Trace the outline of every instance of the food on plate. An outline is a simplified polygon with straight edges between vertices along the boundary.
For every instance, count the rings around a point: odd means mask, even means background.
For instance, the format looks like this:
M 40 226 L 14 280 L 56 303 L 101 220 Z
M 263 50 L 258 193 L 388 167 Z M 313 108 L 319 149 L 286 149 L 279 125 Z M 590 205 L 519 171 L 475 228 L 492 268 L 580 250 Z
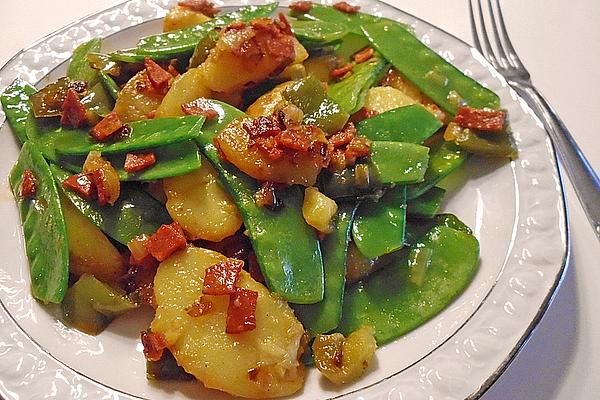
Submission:
M 339 386 L 357 380 L 371 369 L 377 348 L 409 332 L 441 312 L 468 286 L 478 270 L 479 242 L 455 215 L 441 213 L 446 190 L 439 185 L 471 156 L 513 158 L 517 155 L 498 96 L 464 74 L 418 40 L 404 24 L 359 12 L 359 7 L 343 2 L 328 6 L 302 1 L 290 4 L 288 14 L 276 13 L 277 3 L 244 7 L 225 14 L 207 0 L 181 0 L 164 19 L 164 32 L 141 39 L 136 47 L 103 54 L 99 38 L 75 48 L 66 76 L 39 89 L 19 79 L 5 89 L 0 99 L 21 153 L 8 178 L 22 218 L 33 296 L 42 303 L 60 304 L 64 323 L 89 334 L 99 334 L 113 321 L 146 306 L 155 312 L 150 326 L 140 334 L 150 379 L 197 380 L 209 388 L 248 398 L 269 398 L 293 395 L 303 388 L 307 364 L 313 363 L 325 379 Z

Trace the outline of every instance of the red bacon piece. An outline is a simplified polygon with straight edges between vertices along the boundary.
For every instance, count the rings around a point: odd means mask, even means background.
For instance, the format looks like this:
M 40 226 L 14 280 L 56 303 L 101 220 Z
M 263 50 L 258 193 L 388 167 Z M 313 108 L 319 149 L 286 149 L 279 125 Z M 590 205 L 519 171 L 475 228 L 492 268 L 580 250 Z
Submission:
M 69 190 L 76 192 L 78 195 L 86 200 L 91 201 L 96 197 L 97 191 L 96 185 L 91 181 L 89 174 L 78 173 L 80 174 L 71 175 L 62 182 L 63 187 Z
M 460 107 L 454 120 L 460 127 L 479 130 L 489 132 L 494 132 L 498 133 L 502 132 L 505 124 L 506 113 L 502 110 L 482 109 L 478 109 L 467 107 Z
M 149 80 L 153 88 L 158 92 L 163 92 L 168 88 L 170 80 L 174 77 L 170 73 L 154 61 L 148 57 L 145 56 L 144 63 Z
M 183 0 L 178 2 L 178 5 L 192 10 L 203 14 L 211 18 L 213 18 L 218 14 L 220 10 L 211 2 L 206 0 Z
M 212 295 L 225 295 L 235 293 L 237 281 L 238 281 L 240 272 L 244 264 L 243 261 L 236 259 L 229 259 L 220 263 L 213 265 L 206 270 L 202 292 L 203 294 Z
M 37 181 L 32 171 L 28 169 L 23 171 L 22 177 L 22 181 L 19 192 L 20 197 L 26 199 L 34 197 L 36 192 L 37 186 Z
M 226 333 L 233 334 L 254 330 L 256 327 L 256 317 L 255 315 L 258 292 L 241 288 L 237 288 L 234 294 L 230 295 L 230 299 L 227 314 Z
M 97 124 L 94 126 L 90 132 L 90 134 L 95 140 L 100 141 L 104 141 L 116 133 L 120 130 L 125 126 L 119 117 L 117 113 L 113 111 L 110 113 Z
M 348 122 L 343 129 L 339 131 L 330 137 L 329 142 L 334 148 L 338 148 L 345 145 L 349 144 L 356 136 L 356 128 L 352 122 Z
M 192 101 L 181 105 L 182 111 L 187 115 L 202 115 L 209 121 L 218 117 L 218 113 L 207 99 L 203 98 L 199 98 Z
M 152 361 L 159 361 L 163 355 L 163 351 L 167 348 L 167 343 L 165 338 L 162 334 L 146 331 L 141 333 L 141 341 L 143 345 L 143 351 L 145 356 L 147 360 Z
M 295 150 L 299 152 L 307 152 L 312 144 L 311 139 L 300 129 L 295 129 L 291 128 L 281 132 L 277 137 L 277 142 L 282 146 L 289 149 Z
M 372 47 L 368 47 L 354 54 L 353 57 L 354 61 L 359 64 L 368 61 L 374 54 L 374 50 Z
M 150 152 L 146 153 L 140 153 L 136 154 L 132 153 L 127 153 L 125 158 L 124 167 L 125 171 L 129 173 L 133 173 L 141 171 L 146 169 L 152 166 L 156 163 L 156 158 L 154 153 Z
M 168 225 L 162 225 L 150 238 L 146 246 L 149 253 L 155 258 L 160 261 L 163 261 L 176 251 L 186 247 L 186 239 L 182 228 L 175 222 Z
M 348 63 L 344 65 L 331 71 L 330 76 L 333 78 L 340 79 L 342 78 L 352 71 L 353 67 L 353 63 Z
M 292 10 L 299 13 L 304 13 L 309 12 L 312 7 L 312 2 L 310 1 L 297 1 L 290 4 L 289 7 Z
M 62 115 L 60 121 L 61 125 L 70 126 L 77 128 L 87 124 L 86 111 L 85 107 L 81 103 L 78 93 L 73 88 L 69 88 L 66 93 L 65 99 L 62 106 Z
M 109 203 L 111 199 L 111 194 L 107 177 L 104 169 L 100 168 L 92 171 L 88 174 L 90 181 L 92 182 L 96 189 L 97 200 L 99 205 L 103 206 Z
M 200 299 L 192 304 L 192 305 L 186 308 L 186 313 L 192 317 L 198 317 L 207 313 L 213 308 L 213 304 L 210 300 L 206 300 L 204 297 L 200 297 Z
M 344 1 L 336 3 L 333 6 L 334 8 L 345 13 L 353 14 L 358 12 L 360 8 L 359 6 L 354 6 Z

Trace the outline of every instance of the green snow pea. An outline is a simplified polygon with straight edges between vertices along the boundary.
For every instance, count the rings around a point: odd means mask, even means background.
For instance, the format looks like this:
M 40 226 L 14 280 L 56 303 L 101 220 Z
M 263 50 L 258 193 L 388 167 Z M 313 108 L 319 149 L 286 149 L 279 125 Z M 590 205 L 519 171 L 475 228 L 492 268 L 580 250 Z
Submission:
M 23 145 L 18 161 L 10 172 L 9 180 L 10 186 L 19 208 L 25 241 L 26 251 L 30 269 L 32 293 L 33 297 L 45 303 L 60 303 L 64 297 L 67 289 L 69 272 L 69 253 L 66 227 L 59 197 L 58 189 L 48 165 L 40 152 L 33 143 L 26 141 Z M 20 196 L 20 191 L 24 170 L 31 170 L 36 180 L 36 191 L 33 198 L 25 199 Z
M 119 86 L 117 84 L 109 74 L 103 71 L 101 71 L 99 77 L 100 75 L 100 80 L 105 89 L 112 98 L 116 101 L 118 97 L 120 90 Z
M 345 111 L 335 102 L 328 97 L 321 83 L 318 79 L 311 75 L 293 83 L 283 91 L 283 97 L 295 105 L 303 111 L 304 115 L 303 123 L 316 125 L 326 132 L 331 134 L 336 132 L 343 128 L 349 118 L 349 114 Z
M 127 245 L 134 237 L 143 234 L 152 235 L 161 225 L 170 223 L 171 219 L 164 206 L 135 184 L 122 184 L 120 196 L 112 207 L 100 206 L 96 203 L 87 201 L 71 191 L 61 189 L 78 210 L 87 217 L 106 234 L 123 245 Z M 63 170 L 55 164 L 51 164 L 50 168 L 59 185 L 71 174 Z
M 88 92 L 85 97 L 81 98 L 81 103 L 89 110 L 94 112 L 99 116 L 103 117 L 110 113 L 114 106 L 114 100 L 110 94 L 105 88 L 101 82 L 97 82 Z
M 351 31 L 362 35 L 361 25 L 370 24 L 381 20 L 383 18 L 363 13 L 346 13 L 329 6 L 317 4 L 312 4 L 311 9 L 306 13 L 291 12 L 291 15 L 301 20 L 305 20 L 320 21 L 339 24 L 345 26 Z
M 429 154 L 429 163 L 422 182 L 408 186 L 407 191 L 408 199 L 413 199 L 420 196 L 435 185 L 442 179 L 463 164 L 467 157 L 467 153 L 454 144 L 449 142 L 440 141 L 432 145 Z
M 352 222 L 357 207 L 357 203 L 340 203 L 335 223 L 335 228 L 333 232 L 329 233 L 321 243 L 323 253 L 324 277 L 325 286 L 323 300 L 317 304 L 299 305 L 292 306 L 297 316 L 305 328 L 309 330 L 311 336 L 328 332 L 336 328 L 341 318 L 342 307 L 345 284 L 347 248 L 350 238 Z
M 327 93 L 330 98 L 340 106 L 343 111 L 352 114 L 362 108 L 368 89 L 376 83 L 387 69 L 387 65 L 386 61 L 378 57 L 374 57 L 363 63 L 355 65 L 351 75 L 338 82 L 331 84 Z
M 27 117 L 33 111 L 28 97 L 38 91 L 34 87 L 18 78 L 17 78 L 6 88 L 0 97 L 0 101 L 7 119 L 14 135 L 21 146 L 27 140 L 26 125 Z
M 444 110 L 455 115 L 458 107 L 464 102 L 471 107 L 478 108 L 483 108 L 487 107 L 495 109 L 499 108 L 499 97 L 494 93 L 463 73 L 421 42 L 408 30 L 403 26 L 395 22 L 388 20 L 362 26 L 364 33 L 376 49 L 397 69 L 410 81 Z
M 420 196 L 407 202 L 407 213 L 410 215 L 414 215 L 429 218 L 431 218 L 435 216 L 439 210 L 445 194 L 447 190 L 437 187 L 433 187 Z
M 418 215 L 409 215 L 406 226 L 406 234 L 405 241 L 408 246 L 415 246 L 429 230 L 436 226 L 443 226 L 457 230 L 472 235 L 472 230 L 454 215 L 447 213 L 435 215 L 433 218 L 424 218 Z
M 320 21 L 300 20 L 291 21 L 292 30 L 299 41 L 306 47 L 321 47 L 339 43 L 341 39 L 348 34 L 348 30 L 345 26 L 334 23 Z
M 151 119 L 129 123 L 130 133 L 127 138 L 114 142 L 97 142 L 86 132 L 63 129 L 63 131 L 67 131 L 71 134 L 62 135 L 57 138 L 54 144 L 58 153 L 66 155 L 85 155 L 92 151 L 99 151 L 104 154 L 119 153 L 141 150 L 195 139 L 198 135 L 204 122 L 204 116 L 187 116 L 183 117 L 175 117 Z
M 374 259 L 383 255 L 391 253 L 402 248 L 404 244 L 404 238 L 406 218 L 406 190 L 405 186 L 396 186 L 387 190 L 383 197 L 377 200 L 364 200 L 360 205 L 356 213 L 352 228 L 352 234 L 354 242 L 362 254 L 369 259 Z
M 204 155 L 218 171 L 222 182 L 232 196 L 241 212 L 246 227 L 267 285 L 272 291 L 279 294 L 286 300 L 293 303 L 308 304 L 319 302 L 323 299 L 324 283 L 323 263 L 319 243 L 314 229 L 305 222 L 301 212 L 303 192 L 299 186 L 293 186 L 281 192 L 281 197 L 284 207 L 277 211 L 271 211 L 255 204 L 254 195 L 260 186 L 258 182 L 240 171 L 231 164 L 222 161 L 213 142 L 214 137 L 232 120 L 244 116 L 242 112 L 224 103 L 211 100 L 212 107 L 219 113 L 219 117 L 206 124 L 197 140 Z
M 454 143 L 464 150 L 470 153 L 483 155 L 490 157 L 516 158 L 518 153 L 511 142 L 510 137 L 507 133 L 478 133 L 468 128 L 462 128 L 458 127 L 453 130 L 455 137 Z
M 118 60 L 128 62 L 143 62 L 145 56 L 156 59 L 165 59 L 186 53 L 192 54 L 198 42 L 202 40 L 207 33 L 218 27 L 222 27 L 236 21 L 249 21 L 254 19 L 271 15 L 278 5 L 277 3 L 270 3 L 265 5 L 241 7 L 236 11 L 216 16 L 215 18 L 204 23 L 192 27 L 150 36 L 140 39 L 137 45 L 134 49 L 111 53 L 111 57 Z
M 101 39 L 95 38 L 78 46 L 74 51 L 69 64 L 66 76 L 74 80 L 81 80 L 87 82 L 89 89 L 99 82 L 99 77 L 97 69 L 92 68 L 87 58 L 87 54 L 91 52 L 96 53 L 100 52 L 101 48 Z
M 360 121 L 356 126 L 358 134 L 365 136 L 374 141 L 395 141 L 421 144 L 421 143 L 442 127 L 442 123 L 431 113 L 421 105 L 415 104 L 393 109 L 373 117 Z
M 382 184 L 406 184 L 420 182 L 423 180 L 427 168 L 429 157 L 429 148 L 418 144 L 387 141 L 374 141 L 371 145 L 371 155 L 369 161 L 370 170 L 374 171 L 374 176 L 377 181 Z
M 403 256 L 396 262 L 371 275 L 366 279 L 347 289 L 344 299 L 343 314 L 339 330 L 347 335 L 362 325 L 370 325 L 376 330 L 375 336 L 379 345 L 387 343 L 423 324 L 444 309 L 466 288 L 473 278 L 477 270 L 479 255 L 479 243 L 473 235 L 444 226 L 434 226 L 419 242 L 415 248 L 429 248 L 431 252 L 423 282 L 419 285 L 409 279 L 410 272 L 409 260 L 410 251 L 403 249 Z
M 334 173 L 326 170 L 322 171 L 319 177 L 319 185 L 321 192 L 331 198 L 336 199 L 353 198 L 374 197 L 379 198 L 382 185 L 376 178 L 369 165 L 361 164 L 369 169 L 369 180 L 366 186 L 360 182 L 357 182 L 356 171 L 355 165 L 340 172 Z

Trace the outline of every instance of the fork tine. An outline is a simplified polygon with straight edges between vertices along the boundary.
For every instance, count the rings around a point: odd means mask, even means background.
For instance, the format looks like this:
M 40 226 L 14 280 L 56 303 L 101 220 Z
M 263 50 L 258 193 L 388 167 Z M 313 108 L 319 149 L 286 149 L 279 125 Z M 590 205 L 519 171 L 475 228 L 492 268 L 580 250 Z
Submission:
M 489 10 L 492 27 L 494 34 L 494 41 L 495 43 L 499 61 L 500 64 L 505 68 L 512 65 L 506 52 L 503 44 L 500 38 L 500 35 L 496 21 L 494 10 L 494 8 L 492 5 L 492 0 L 487 0 Z M 499 5 L 499 0 L 496 1 L 498 8 L 500 14 L 501 12 Z M 503 35 L 505 39 L 508 35 Z M 480 5 L 482 1 L 480 0 Z
M 479 39 L 476 24 L 474 12 L 474 8 L 472 0 L 469 0 L 469 12 L 470 16 L 471 32 L 473 38 L 474 44 L 476 49 L 482 53 L 484 53 L 484 52 Z
M 478 11 L 479 21 L 481 28 L 481 35 L 480 35 L 483 40 L 483 45 L 481 45 L 481 41 L 478 39 L 477 41 L 480 45 L 480 49 L 484 56 L 495 68 L 499 68 L 498 62 L 488 37 L 488 35 L 485 24 L 484 19 L 483 11 L 481 5 L 481 0 L 478 0 Z M 477 38 L 477 29 L 474 20 L 475 17 L 473 17 L 472 26 L 474 33 Z M 474 13 L 474 8 L 471 0 L 470 0 L 471 6 L 471 12 Z
M 508 51 L 508 56 L 510 61 L 513 66 L 519 69 L 525 69 L 525 67 L 518 56 L 513 46 L 507 31 L 501 7 L 499 0 L 496 0 L 496 4 L 498 12 L 498 18 L 500 26 L 501 33 L 504 40 L 506 44 Z

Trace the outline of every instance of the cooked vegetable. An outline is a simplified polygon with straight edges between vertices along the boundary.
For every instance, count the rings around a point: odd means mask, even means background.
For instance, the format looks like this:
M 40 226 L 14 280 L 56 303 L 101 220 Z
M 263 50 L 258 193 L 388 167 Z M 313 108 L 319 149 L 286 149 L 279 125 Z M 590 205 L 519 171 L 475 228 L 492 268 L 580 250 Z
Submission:
M 364 102 L 364 108 L 371 111 L 379 114 L 401 107 L 409 106 L 417 103 L 417 101 L 407 95 L 403 92 L 391 86 L 376 86 L 378 87 L 373 87 L 367 91 Z
M 122 121 L 127 122 L 136 121 L 148 118 L 155 112 L 161 103 L 165 94 L 153 91 L 146 70 L 144 69 L 135 75 L 124 85 L 119 94 L 115 104 L 114 111 L 118 114 Z
M 192 28 L 198 25 L 206 22 L 211 19 L 210 17 L 201 13 L 180 5 L 173 6 L 164 18 L 163 25 L 163 31 L 168 32 L 175 31 L 186 28 Z
M 422 181 L 426 173 L 427 167 L 429 149 L 427 147 L 411 143 L 407 143 L 386 141 L 374 141 L 371 146 L 371 155 L 369 163 L 373 169 L 375 178 L 382 184 L 405 184 L 418 182 Z
M 21 145 L 27 140 L 26 125 L 27 118 L 32 111 L 31 105 L 28 98 L 37 91 L 34 87 L 23 81 L 17 78 L 8 86 L 0 96 L 0 101 L 2 105 L 6 118 L 9 123 L 17 142 Z
M 179 364 L 207 387 L 222 390 L 237 396 L 260 398 L 274 397 L 292 394 L 301 388 L 304 375 L 303 366 L 297 361 L 301 350 L 301 340 L 304 330 L 287 304 L 272 294 L 263 286 L 252 279 L 246 271 L 241 271 L 237 286 L 258 293 L 256 308 L 256 329 L 238 334 L 227 334 L 225 330 L 227 310 L 230 302 L 229 296 L 202 296 L 212 302 L 212 310 L 195 318 L 187 314 L 186 308 L 196 302 L 202 294 L 203 278 L 207 269 L 213 265 L 228 260 L 222 254 L 189 246 L 185 251 L 178 253 L 159 266 L 154 282 L 157 310 L 151 326 L 152 332 L 163 334 L 170 350 Z
M 385 344 L 424 323 L 449 305 L 466 287 L 477 270 L 479 246 L 476 238 L 467 233 L 439 225 L 431 229 L 415 247 L 431 249 L 432 253 L 426 279 L 422 285 L 416 285 L 408 280 L 409 268 L 406 254 L 398 261 L 370 276 L 368 280 L 364 280 L 347 289 L 344 299 L 344 305 L 340 329 L 341 333 L 349 333 L 366 324 L 375 328 L 375 337 L 379 345 Z
M 180 76 L 175 79 L 169 90 L 156 111 L 156 117 L 173 117 L 186 115 L 182 109 L 182 105 L 201 97 L 210 97 L 211 92 L 204 82 L 204 76 L 200 70 L 196 68 L 192 68 Z
M 436 215 L 439 210 L 445 194 L 447 190 L 437 187 L 433 187 L 418 197 L 408 201 L 407 204 L 407 213 L 410 215 L 415 215 L 430 218 Z
M 444 133 L 444 140 L 451 142 L 457 145 L 462 149 L 468 152 L 476 154 L 480 154 L 491 157 L 501 157 L 512 158 L 516 157 L 517 153 L 510 140 L 510 137 L 505 133 L 483 133 L 478 134 L 468 128 L 463 128 L 455 123 L 450 123 Z
M 167 199 L 166 207 L 174 220 L 180 224 L 191 240 L 202 239 L 217 242 L 235 233 L 241 227 L 242 219 L 236 206 L 230 196 L 222 187 L 217 173 L 208 161 L 202 163 L 202 167 L 198 170 L 182 176 L 165 179 L 163 185 Z
M 404 186 L 396 186 L 396 187 L 388 189 L 381 199 L 374 201 L 369 199 L 365 200 L 359 205 L 353 225 L 352 232 L 354 242 L 362 254 L 371 259 L 393 252 L 402 248 L 404 244 L 404 235 L 406 215 L 406 190 Z
M 314 304 L 293 306 L 297 316 L 311 336 L 329 332 L 336 328 L 341 318 L 343 297 L 345 284 L 346 266 L 346 257 L 351 231 L 351 227 L 357 205 L 353 203 L 340 204 L 335 221 L 335 229 L 321 241 L 323 256 L 324 274 L 324 296 L 322 301 Z
M 118 251 L 97 226 L 86 217 L 67 199 L 63 198 L 61 202 L 67 233 L 69 252 L 69 272 L 78 277 L 87 274 L 92 275 L 97 279 L 108 284 L 115 286 L 127 271 L 121 255 Z
M 196 138 L 204 122 L 204 116 L 187 116 L 185 117 L 164 118 L 138 121 L 128 125 L 130 133 L 125 139 L 119 141 L 103 143 L 95 142 L 90 136 L 76 132 L 58 137 L 54 144 L 58 152 L 67 155 L 84 155 L 92 151 L 100 151 L 104 154 L 120 153 L 144 149 L 176 143 Z
M 342 384 L 351 382 L 359 378 L 368 367 L 374 355 L 377 346 L 374 336 L 374 329 L 369 326 L 363 326 L 350 334 L 346 339 L 341 333 L 336 333 L 329 335 L 319 335 L 316 337 L 312 347 L 315 364 L 320 372 L 331 382 L 337 384 Z
M 494 109 L 499 108 L 499 99 L 496 94 L 465 75 L 420 41 L 405 27 L 395 22 L 386 20 L 367 25 L 362 27 L 364 33 L 375 48 L 397 69 L 422 91 L 445 111 L 455 114 L 460 106 L 464 103 L 471 107 L 480 108 L 488 107 Z
M 125 297 L 118 291 L 93 277 L 92 275 L 84 274 L 79 279 L 73 286 L 69 288 L 62 304 L 62 309 L 64 318 L 69 324 L 86 333 L 95 335 L 101 332 L 115 317 L 135 308 L 135 304 Z
M 359 134 L 365 136 L 374 141 L 392 141 L 414 143 L 420 144 L 438 130 L 442 126 L 441 122 L 421 105 L 409 105 L 402 107 L 393 109 L 383 113 L 359 122 L 356 127 Z
M 97 70 L 91 67 L 86 55 L 91 52 L 94 53 L 99 53 L 101 49 L 101 39 L 94 38 L 78 46 L 73 52 L 67 71 L 67 76 L 73 80 L 85 81 L 90 88 L 99 82 L 99 75 Z
M 332 229 L 332 218 L 336 215 L 338 208 L 337 203 L 320 192 L 316 187 L 306 187 L 304 194 L 304 199 L 302 209 L 303 216 L 306 222 L 320 232 L 325 233 L 330 233 Z
M 30 270 L 32 295 L 37 299 L 45 303 L 61 303 L 67 289 L 68 277 L 69 253 L 66 228 L 57 187 L 47 163 L 37 147 L 28 141 L 23 144 L 18 161 L 12 169 L 9 178 L 10 186 L 19 208 L 25 241 L 25 246 Z M 20 194 L 24 170 L 30 170 L 36 181 L 36 188 L 34 198 L 22 198 Z

